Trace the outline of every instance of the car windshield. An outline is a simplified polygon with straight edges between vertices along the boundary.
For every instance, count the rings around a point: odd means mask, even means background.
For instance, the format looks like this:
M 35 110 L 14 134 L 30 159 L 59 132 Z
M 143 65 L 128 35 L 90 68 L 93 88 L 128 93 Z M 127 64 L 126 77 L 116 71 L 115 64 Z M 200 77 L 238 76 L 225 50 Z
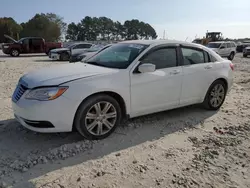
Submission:
M 221 45 L 221 43 L 208 43 L 207 47 L 210 48 L 219 48 Z
M 129 66 L 140 53 L 146 49 L 149 45 L 140 44 L 132 43 L 120 43 L 111 46 L 98 53 L 86 61 L 84 62 L 86 63 L 110 68 L 125 69 Z

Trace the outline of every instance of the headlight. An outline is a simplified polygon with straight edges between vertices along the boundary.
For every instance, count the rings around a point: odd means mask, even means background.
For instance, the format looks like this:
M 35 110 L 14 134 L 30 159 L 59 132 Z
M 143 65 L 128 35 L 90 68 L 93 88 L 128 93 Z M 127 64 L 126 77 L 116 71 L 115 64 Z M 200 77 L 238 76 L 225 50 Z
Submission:
M 3 48 L 9 48 L 9 46 L 3 46 Z
M 53 100 L 61 96 L 68 88 L 69 87 L 44 87 L 46 88 L 42 88 L 34 89 L 30 90 L 25 96 L 26 99 L 33 100 L 37 100 L 46 101 Z

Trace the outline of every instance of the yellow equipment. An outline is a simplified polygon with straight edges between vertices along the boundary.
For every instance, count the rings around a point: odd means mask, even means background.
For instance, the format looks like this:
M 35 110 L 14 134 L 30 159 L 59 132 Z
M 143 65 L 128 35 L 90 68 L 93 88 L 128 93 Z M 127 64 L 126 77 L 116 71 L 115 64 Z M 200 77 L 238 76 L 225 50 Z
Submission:
M 193 41 L 193 43 L 197 43 L 199 44 L 206 45 L 210 42 L 219 41 L 223 40 L 222 33 L 220 32 L 207 32 L 206 35 L 206 37 L 204 37 L 201 39 L 198 38 Z

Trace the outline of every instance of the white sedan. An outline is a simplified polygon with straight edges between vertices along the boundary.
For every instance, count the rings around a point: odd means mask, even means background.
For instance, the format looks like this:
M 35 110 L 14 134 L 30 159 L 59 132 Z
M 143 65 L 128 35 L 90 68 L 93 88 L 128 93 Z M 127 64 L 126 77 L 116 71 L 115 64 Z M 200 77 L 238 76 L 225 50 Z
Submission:
M 12 97 L 14 114 L 16 118 L 23 126 L 34 131 L 41 132 L 70 132 L 75 127 L 81 135 L 88 139 L 103 139 L 112 133 L 119 124 L 123 118 L 131 118 L 157 112 L 194 104 L 201 103 L 208 109 L 215 110 L 219 109 L 223 102 L 233 83 L 233 65 L 230 60 L 223 59 L 213 51 L 206 47 L 198 44 L 175 41 L 161 40 L 137 40 L 133 41 L 127 41 L 115 44 L 95 55 L 86 61 L 72 64 L 57 65 L 53 67 L 46 68 L 31 72 L 21 77 Z

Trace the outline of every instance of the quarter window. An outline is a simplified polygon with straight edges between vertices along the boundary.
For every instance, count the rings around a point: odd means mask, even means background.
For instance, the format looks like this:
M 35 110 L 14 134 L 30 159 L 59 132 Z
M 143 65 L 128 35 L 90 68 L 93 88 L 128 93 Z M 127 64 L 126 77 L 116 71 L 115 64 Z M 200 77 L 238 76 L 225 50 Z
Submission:
M 142 61 L 142 64 L 146 63 L 150 63 L 155 65 L 156 67 L 156 69 L 160 69 L 173 67 L 177 66 L 177 55 L 176 48 L 162 48 L 152 52 L 145 57 Z
M 190 48 L 181 48 L 183 56 L 184 62 L 183 61 L 184 65 L 185 65 L 201 64 L 202 63 L 208 62 L 208 57 L 204 57 L 204 55 L 203 50 L 196 49 Z

